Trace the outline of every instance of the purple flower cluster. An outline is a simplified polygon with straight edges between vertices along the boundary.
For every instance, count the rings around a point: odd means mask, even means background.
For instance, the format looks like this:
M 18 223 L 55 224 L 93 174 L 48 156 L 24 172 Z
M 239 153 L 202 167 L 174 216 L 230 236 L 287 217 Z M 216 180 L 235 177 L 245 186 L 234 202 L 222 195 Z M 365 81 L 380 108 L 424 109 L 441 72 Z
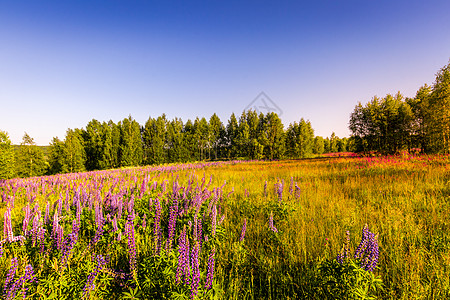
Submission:
M 246 231 L 247 224 L 247 220 L 245 218 L 241 232 L 241 233 L 239 241 L 242 242 L 244 239 Z
M 378 236 L 368 230 L 370 229 L 366 223 L 362 231 L 362 238 L 360 243 L 355 252 L 354 257 L 360 260 L 361 267 L 367 271 L 373 271 L 378 263 L 379 254 L 378 241 Z
M 195 298 L 198 292 L 198 289 L 200 281 L 199 257 L 200 247 L 200 242 L 196 241 L 191 253 L 191 261 L 192 271 L 191 292 L 191 298 Z
M 13 280 L 18 268 L 18 261 L 16 257 L 11 259 L 11 267 L 8 273 L 6 278 L 3 292 L 6 299 L 14 299 L 16 296 L 18 291 L 22 288 L 23 295 L 23 299 L 26 299 L 26 294 L 28 290 L 28 287 L 23 285 L 28 282 L 32 283 L 36 280 L 32 266 L 29 263 L 25 268 L 25 272 L 23 276 L 14 281 Z
M 214 275 L 214 271 L 215 253 L 215 247 L 213 247 L 211 251 L 211 253 L 208 260 L 207 279 L 206 280 L 205 288 L 209 290 L 210 289 L 212 288 L 212 284 Z
M 211 217 L 211 227 L 212 225 L 211 232 L 212 236 L 214 237 L 216 233 L 217 221 L 217 208 L 215 204 L 212 208 Z
M 267 197 L 267 181 L 265 181 L 264 188 L 264 196 Z
M 181 233 L 179 240 L 178 252 L 179 252 L 177 269 L 176 276 L 176 282 L 178 283 L 182 281 L 186 284 L 190 284 L 190 276 L 191 278 L 190 267 L 189 255 L 190 249 L 189 240 L 186 233 L 186 226 Z
M 279 182 L 275 184 L 275 189 L 276 193 L 278 196 L 278 201 L 281 202 L 282 200 L 283 194 L 284 182 Z
M 31 214 L 30 206 L 28 203 L 23 209 L 25 212 L 25 214 L 23 222 L 23 235 L 26 236 L 28 235 L 28 225 L 30 220 Z
M 172 249 L 172 245 L 176 227 L 176 222 L 178 211 L 178 201 L 175 199 L 173 199 L 173 204 L 170 208 L 169 218 L 168 231 L 168 238 L 167 242 L 166 249 L 169 253 Z
M 88 297 L 90 291 L 95 289 L 95 286 L 94 281 L 96 277 L 98 274 L 106 264 L 106 261 L 102 255 L 98 255 L 96 256 L 97 264 L 94 270 L 88 277 L 87 281 L 83 290 L 83 296 Z
M 14 236 L 12 228 L 11 215 L 11 210 L 9 206 L 8 207 L 4 215 L 4 235 L 6 238 L 0 242 L 1 243 L 3 243 L 7 241 L 11 243 L 17 241 L 21 241 L 22 243 L 26 240 L 24 236 Z
M 128 216 L 128 220 L 125 227 L 125 230 L 128 237 L 129 259 L 130 266 L 130 270 L 133 275 L 133 277 L 136 277 L 137 273 L 136 272 L 136 254 L 137 256 L 136 249 L 135 239 L 134 220 L 134 214 L 129 214 Z
M 161 234 L 160 221 L 161 217 L 162 209 L 160 202 L 158 198 L 156 198 L 155 201 L 155 210 L 154 229 L 154 238 L 155 252 L 158 256 L 159 255 L 161 248 Z
M 278 229 L 274 227 L 273 222 L 273 213 L 272 211 L 269 217 L 269 227 L 273 232 L 278 233 Z

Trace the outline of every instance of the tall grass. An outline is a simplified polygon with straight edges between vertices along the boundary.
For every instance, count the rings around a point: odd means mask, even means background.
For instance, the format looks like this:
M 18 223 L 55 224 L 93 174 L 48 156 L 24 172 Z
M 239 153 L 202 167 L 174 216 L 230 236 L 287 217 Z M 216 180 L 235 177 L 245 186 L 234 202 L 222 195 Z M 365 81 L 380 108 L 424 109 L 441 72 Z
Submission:
M 405 155 L 379 158 L 337 157 L 297 160 L 172 166 L 74 174 L 11 181 L 0 184 L 3 199 L 0 210 L 2 220 L 8 205 L 12 208 L 12 221 L 15 235 L 22 235 L 24 208 L 35 197 L 43 216 L 47 202 L 52 203 L 52 217 L 60 198 L 71 200 L 74 196 L 74 186 L 83 187 L 88 198 L 94 199 L 90 209 L 87 201 L 84 208 L 80 238 L 69 259 L 69 269 L 62 272 L 58 262 L 62 254 L 51 248 L 52 238 L 45 239 L 47 252 L 41 255 L 29 242 L 30 238 L 22 245 L 16 242 L 3 244 L 5 252 L 0 261 L 0 281 L 5 282 L 13 256 L 19 257 L 19 273 L 23 274 L 26 262 L 33 265 L 38 283 L 30 285 L 29 297 L 45 299 L 39 293 L 51 291 L 61 296 L 72 291 L 81 298 L 86 281 L 98 262 L 90 252 L 107 256 L 108 260 L 96 279 L 96 288 L 86 298 L 144 298 L 151 295 L 155 297 L 184 298 L 193 297 L 190 287 L 176 282 L 176 272 L 178 261 L 178 241 L 183 229 L 190 228 L 191 243 L 195 242 L 191 228 L 195 218 L 203 220 L 203 232 L 210 237 L 205 241 L 200 254 L 201 284 L 205 285 L 208 257 L 215 248 L 214 280 L 212 290 L 200 288 L 196 298 L 241 299 L 315 299 L 324 296 L 324 283 L 320 268 L 335 259 L 341 249 L 346 230 L 350 232 L 352 251 L 356 248 L 361 238 L 361 231 L 365 224 L 378 235 L 380 258 L 374 275 L 382 279 L 383 289 L 374 290 L 374 297 L 385 299 L 445 299 L 450 297 L 450 239 L 448 235 L 450 224 L 450 160 L 448 156 L 409 156 Z M 109 194 L 122 194 L 126 205 L 134 196 L 137 262 L 136 278 L 127 278 L 132 272 L 129 261 L 129 246 L 125 234 L 122 241 L 117 241 L 110 222 L 105 221 L 105 234 L 101 241 L 87 248 L 96 232 L 94 207 L 97 202 L 103 205 Z M 155 205 L 148 202 L 159 198 L 162 205 L 161 227 L 163 232 L 163 243 L 168 237 L 170 207 L 175 196 L 172 191 L 175 182 L 185 190 L 191 183 L 192 191 L 185 196 L 191 200 L 200 194 L 204 195 L 200 209 L 191 208 L 177 219 L 173 252 L 163 251 L 156 256 L 154 227 Z M 217 220 L 224 216 L 224 222 L 217 226 L 216 236 L 212 236 L 212 204 L 217 204 Z M 57 278 L 53 268 L 60 271 L 60 279 L 65 276 L 68 288 L 49 285 L 48 280 Z M 65 237 L 69 232 L 75 212 L 72 206 L 64 226 Z M 110 273 L 120 269 L 125 279 L 119 279 Z M 125 213 L 118 226 L 123 231 L 128 213 Z M 244 221 L 247 225 L 244 240 L 239 242 Z M 220 189 L 219 196 L 206 195 L 202 191 L 212 192 Z M 147 188 L 144 194 L 139 193 L 144 179 Z M 271 214 L 276 232 L 270 229 L 269 222 Z M 140 226 L 146 214 L 147 229 Z M 82 282 L 71 286 L 70 279 Z

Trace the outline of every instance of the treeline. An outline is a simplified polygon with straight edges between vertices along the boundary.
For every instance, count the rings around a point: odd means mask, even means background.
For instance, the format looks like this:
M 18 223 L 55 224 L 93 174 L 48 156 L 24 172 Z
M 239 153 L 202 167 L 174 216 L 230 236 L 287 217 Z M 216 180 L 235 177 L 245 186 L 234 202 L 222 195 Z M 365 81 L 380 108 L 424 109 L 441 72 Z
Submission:
M 328 152 L 347 151 L 348 140 L 339 138 L 333 133 L 329 139 L 316 136 L 310 122 L 303 119 L 290 125 L 285 129 L 277 113 L 258 114 L 254 111 L 244 111 L 238 119 L 232 114 L 225 126 L 215 113 L 209 119 L 197 118 L 193 121 L 189 120 L 185 123 L 179 118 L 168 120 L 164 114 L 156 118 L 149 118 L 145 124 L 141 125 L 130 116 L 117 123 L 92 120 L 82 129 L 68 129 L 64 140 L 54 137 L 45 154 L 26 133 L 18 151 L 14 151 L 6 132 L 0 132 L 0 178 L 10 178 L 15 176 L 26 177 L 48 174 L 66 173 L 155 164 L 210 160 L 303 158 Z
M 450 63 L 437 72 L 435 83 L 431 86 L 426 84 L 419 89 L 414 98 L 405 98 L 399 93 L 381 98 L 375 97 L 363 106 L 359 102 L 350 117 L 349 128 L 352 133 L 351 139 L 356 151 L 374 151 L 387 154 L 397 153 L 402 150 L 415 150 L 424 153 L 450 153 Z

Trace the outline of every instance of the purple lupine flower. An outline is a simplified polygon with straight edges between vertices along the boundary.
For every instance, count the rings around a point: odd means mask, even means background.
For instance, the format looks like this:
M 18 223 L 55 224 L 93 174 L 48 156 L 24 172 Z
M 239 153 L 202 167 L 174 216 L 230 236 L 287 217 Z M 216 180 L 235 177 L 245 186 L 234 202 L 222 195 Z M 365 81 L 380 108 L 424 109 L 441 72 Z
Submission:
M 40 225 L 40 212 L 36 213 L 33 219 L 32 237 L 32 245 L 35 246 L 37 239 L 37 237 Z
M 160 224 L 161 212 L 162 210 L 160 202 L 158 198 L 156 198 L 155 201 L 155 212 L 154 231 L 155 254 L 159 255 L 161 246 L 161 233 Z
M 57 245 L 57 249 L 60 251 L 64 250 L 63 249 L 63 239 L 64 235 L 63 228 L 62 226 L 58 225 L 57 231 L 56 235 L 57 235 L 56 241 Z
M 301 194 L 301 190 L 299 186 L 298 187 L 297 183 L 295 183 L 295 197 L 298 198 L 299 198 Z
M 264 188 L 264 196 L 267 197 L 267 181 L 265 181 Z
M 13 233 L 11 219 L 11 210 L 9 206 L 8 207 L 4 215 L 4 235 L 9 242 L 12 242 L 14 236 Z
M 275 184 L 276 192 L 277 193 L 279 202 L 283 201 L 282 200 L 283 188 L 283 182 L 279 182 Z
M 169 253 L 172 249 L 172 244 L 175 233 L 176 226 L 176 222 L 178 211 L 178 201 L 175 199 L 173 199 L 173 204 L 170 208 L 169 218 L 168 231 L 168 237 L 166 249 Z
M 57 233 L 59 226 L 59 222 L 58 213 L 56 209 L 53 217 L 52 238 L 55 239 L 57 238 Z
M 121 197 L 118 201 L 118 219 L 120 220 L 122 216 L 123 206 L 123 200 Z
M 346 231 L 346 238 L 344 243 L 342 247 L 340 252 L 337 257 L 337 261 L 342 264 L 349 256 L 350 237 L 350 232 L 348 231 Z
M 199 259 L 200 245 L 198 241 L 196 241 L 191 253 L 191 261 L 192 271 L 191 292 L 191 298 L 195 298 L 198 292 L 198 289 L 200 281 Z
M 62 197 L 60 194 L 60 198 L 58 200 L 58 215 L 62 215 L 62 205 L 63 205 L 62 201 Z
M 269 227 L 273 232 L 278 233 L 278 229 L 274 227 L 273 222 L 273 213 L 272 211 L 269 217 Z
M 378 245 L 378 236 L 373 233 L 369 231 L 367 224 L 365 224 L 362 233 L 362 238 L 360 243 L 355 252 L 355 258 L 359 259 L 361 267 L 367 271 L 373 271 L 378 263 L 379 252 Z
M 45 216 L 44 220 L 45 224 L 49 223 L 50 221 L 50 203 L 48 200 L 47 202 Z
M 212 236 L 215 236 L 217 224 L 217 208 L 215 204 L 212 209 L 211 218 L 211 226 L 212 224 L 211 232 Z
M 42 255 L 44 252 L 44 248 L 45 234 L 45 230 L 44 228 L 40 228 L 38 235 L 40 246 L 40 254 Z
M 197 236 L 198 234 L 197 238 L 200 245 L 199 244 L 200 248 L 201 250 L 202 242 L 203 242 L 202 239 L 202 219 L 198 219 L 198 223 Z
M 28 235 L 28 226 L 30 219 L 31 211 L 30 206 L 28 203 L 23 209 L 25 212 L 25 214 L 23 222 L 23 235 L 26 236 Z
M 63 243 L 63 247 L 61 261 L 61 265 L 64 269 L 67 264 L 68 259 L 77 241 L 78 234 L 76 232 L 68 235 L 65 239 Z
M 134 209 L 134 195 L 131 195 L 130 199 L 128 203 L 127 208 L 128 214 L 130 214 Z
M 212 288 L 212 284 L 214 275 L 214 271 L 215 253 L 215 247 L 213 247 L 211 251 L 211 253 L 208 259 L 207 280 L 206 278 L 206 281 L 205 288 L 208 290 Z
M 117 218 L 118 217 L 114 216 L 112 222 L 113 228 L 113 232 L 117 232 L 118 231 Z
M 226 216 L 224 213 L 218 223 L 219 226 L 222 224 Z
M 4 244 L 0 242 L 0 258 L 2 258 L 4 253 L 3 245 Z
M 81 223 L 82 206 L 82 205 L 81 201 L 77 201 L 76 204 L 76 209 L 77 207 L 76 214 L 76 219 L 78 224 L 80 225 Z
M 33 282 L 36 280 L 32 266 L 29 263 L 25 268 L 25 273 L 24 275 L 20 280 L 21 285 L 23 285 L 23 283 L 28 281 Z M 26 285 L 23 290 L 23 299 L 26 299 L 26 294 L 28 290 L 28 288 Z
M 240 237 L 239 241 L 242 242 L 244 239 L 247 225 L 247 221 L 248 220 L 244 219 L 243 227 L 242 228 Z
M 8 290 L 10 290 L 12 287 L 12 282 L 17 270 L 18 266 L 18 259 L 15 257 L 11 259 L 11 266 L 6 278 L 4 286 L 3 294 L 6 295 Z
M 92 241 L 93 244 L 97 243 L 102 237 L 104 232 L 103 228 L 104 222 L 103 214 L 102 210 L 101 205 L 97 202 L 95 206 L 95 220 L 97 225 L 97 229 L 94 237 Z
M 83 290 L 83 296 L 88 297 L 90 290 L 94 290 L 95 286 L 94 281 L 99 272 L 103 269 L 104 265 L 106 265 L 106 261 L 102 255 L 98 255 L 96 256 L 97 264 L 94 270 L 88 277 L 87 281 Z
M 186 243 L 186 229 L 184 226 L 183 230 L 180 235 L 179 239 L 178 252 L 179 252 L 177 269 L 176 274 L 176 283 L 180 283 L 182 281 L 181 280 L 182 275 L 185 280 L 186 276 L 185 271 L 189 262 L 186 259 L 187 255 L 186 254 L 186 248 L 187 250 Z
M 291 179 L 289 189 L 289 193 L 292 195 L 294 191 L 294 181 L 292 176 Z
M 135 241 L 134 220 L 134 213 L 128 215 L 128 220 L 126 224 L 126 233 L 128 237 L 128 241 L 129 255 L 130 270 L 134 277 L 136 278 L 137 273 L 136 272 L 136 248 Z

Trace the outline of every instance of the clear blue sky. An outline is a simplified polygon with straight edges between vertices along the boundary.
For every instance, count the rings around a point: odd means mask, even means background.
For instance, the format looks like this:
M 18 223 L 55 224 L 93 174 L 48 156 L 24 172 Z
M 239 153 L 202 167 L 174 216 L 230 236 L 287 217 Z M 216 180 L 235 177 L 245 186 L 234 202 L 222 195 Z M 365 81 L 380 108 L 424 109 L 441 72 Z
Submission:
M 1 0 L 0 5 L 0 129 L 8 132 L 13 143 L 19 144 L 25 131 L 40 145 L 47 145 L 55 135 L 63 139 L 67 128 L 83 127 L 92 119 L 117 122 L 131 114 L 142 126 L 149 116 L 156 117 L 164 113 L 170 118 L 179 117 L 186 121 L 197 116 L 209 118 L 215 111 L 225 124 L 233 111 L 238 115 L 263 90 L 283 112 L 281 117 L 285 126 L 303 117 L 310 120 L 316 135 L 329 136 L 333 130 L 339 137 L 348 136 L 348 118 L 358 101 L 366 102 L 375 95 L 382 96 L 400 91 L 406 96 L 414 96 L 418 88 L 425 83 L 432 84 L 437 71 L 450 61 L 450 1 L 319 0 L 301 1 L 135 1 L 131 0 L 47 1 Z

